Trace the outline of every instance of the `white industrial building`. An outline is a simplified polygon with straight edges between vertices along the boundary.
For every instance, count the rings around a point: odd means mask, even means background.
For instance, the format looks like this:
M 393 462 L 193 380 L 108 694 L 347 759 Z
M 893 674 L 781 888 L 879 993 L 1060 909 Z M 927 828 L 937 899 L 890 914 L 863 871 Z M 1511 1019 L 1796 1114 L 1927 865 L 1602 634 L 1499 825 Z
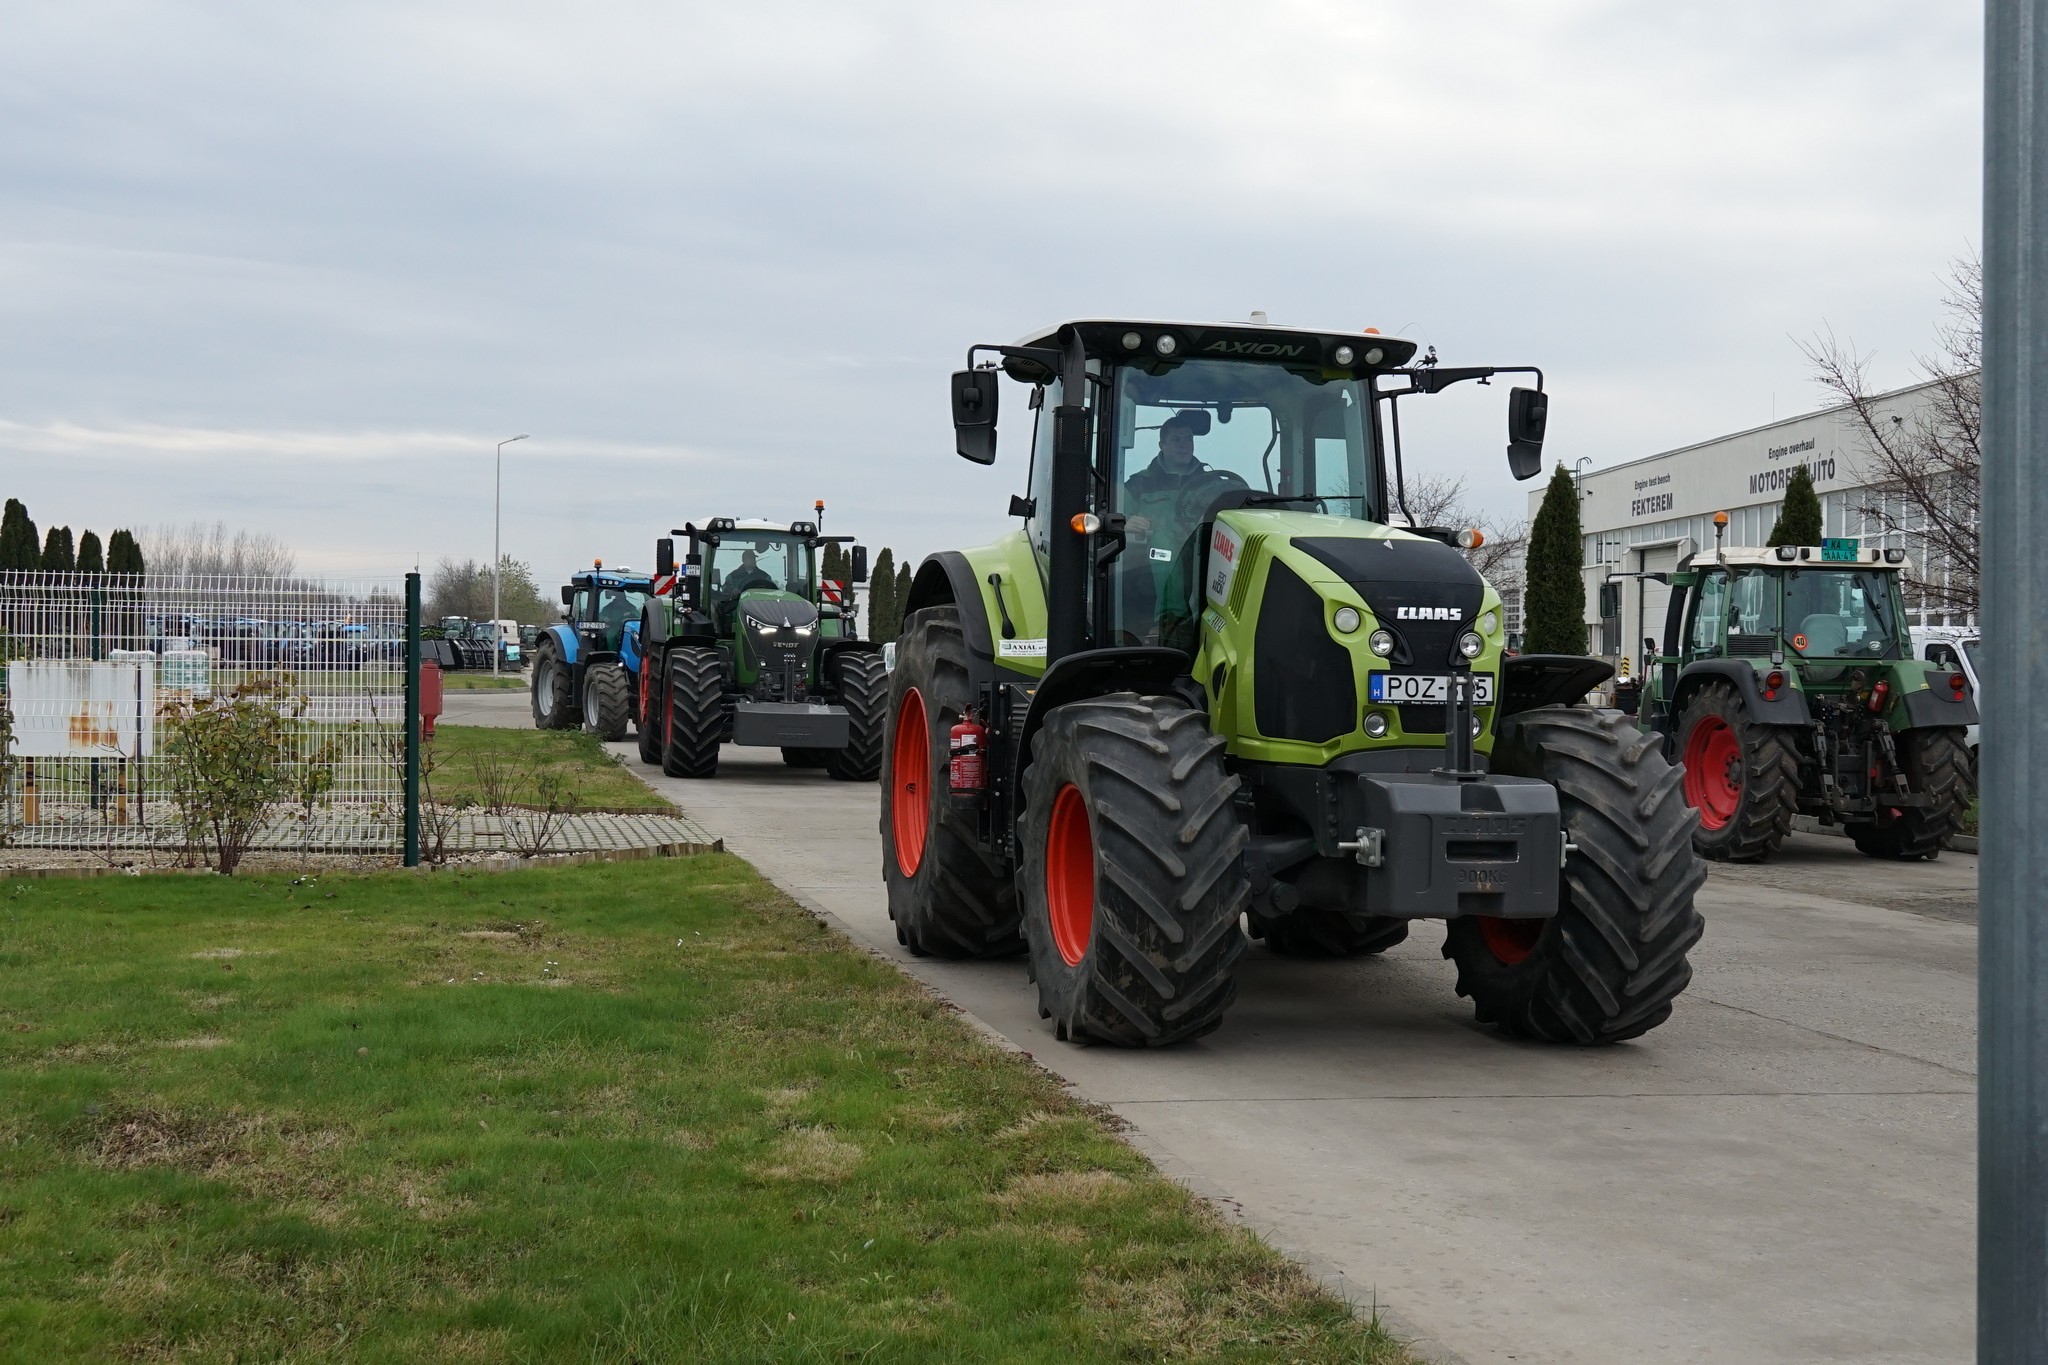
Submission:
M 1859 537 L 1867 547 L 1907 549 L 1920 572 L 1934 571 L 1909 533 L 1887 533 L 1881 520 L 1866 513 L 1875 500 L 1856 416 L 1848 408 L 1830 408 L 1583 474 L 1579 481 L 1590 651 L 1639 666 L 1645 637 L 1661 640 L 1669 588 L 1642 575 L 1672 571 L 1686 553 L 1714 547 L 1713 515 L 1728 512 L 1727 546 L 1763 546 L 1776 523 L 1786 482 L 1800 463 L 1808 467 L 1821 501 L 1826 535 Z M 1926 383 L 1878 397 L 1881 419 L 1912 422 L 1929 402 L 1934 386 Z M 1909 617 L 1914 626 L 1974 624 L 1974 620 L 1921 602 L 1908 592 Z M 1532 523 L 1545 490 L 1540 484 L 1530 492 L 1529 513 Z

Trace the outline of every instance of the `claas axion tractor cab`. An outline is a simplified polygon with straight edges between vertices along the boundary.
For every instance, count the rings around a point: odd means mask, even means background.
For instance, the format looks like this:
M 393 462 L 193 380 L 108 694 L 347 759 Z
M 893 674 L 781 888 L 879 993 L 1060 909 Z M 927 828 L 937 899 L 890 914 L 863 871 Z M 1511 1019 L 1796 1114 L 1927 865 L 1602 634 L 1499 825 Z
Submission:
M 851 584 L 820 581 L 816 554 L 825 545 L 851 542 L 852 537 L 824 537 L 814 521 L 788 523 L 716 518 L 671 533 L 685 538 L 685 559 L 678 565 L 672 537 L 657 542 L 656 592 L 644 605 L 636 636 L 647 661 L 639 715 L 642 759 L 677 777 L 714 777 L 720 743 L 777 747 L 790 766 L 822 768 L 837 780 L 872 781 L 878 772 L 886 675 L 879 644 L 856 637 Z M 866 579 L 866 547 L 853 545 L 849 577 L 855 584 Z
M 916 572 L 891 682 L 881 818 L 890 912 L 911 951 L 961 957 L 1024 952 L 1057 1036 L 1151 1046 L 1213 1029 L 1232 1000 L 1242 920 L 1275 951 L 1316 957 L 1375 952 L 1401 941 L 1416 918 L 1448 921 L 1447 947 L 1480 1018 L 1531 1036 L 1593 1044 L 1636 1036 L 1662 1021 L 1690 976 L 1685 954 L 1700 932 L 1679 775 L 1627 717 L 1580 704 L 1612 670 L 1585 657 L 1507 656 L 1500 598 L 1465 558 L 1474 533 L 1404 525 L 1400 407 L 1464 382 L 1528 372 L 1536 382 L 1508 394 L 1509 460 L 1517 479 L 1538 473 L 1548 403 L 1536 370 L 1444 366 L 1403 339 L 1262 325 L 1083 319 L 1004 345 L 976 345 L 950 383 L 958 454 L 991 463 L 1002 385 L 1024 388 L 1035 424 L 1015 530 L 986 546 L 931 555 Z
M 1819 545 L 1716 549 L 1691 555 L 1666 577 L 1672 588 L 1662 642 L 1645 641 L 1650 676 L 1641 719 L 1684 765 L 1686 800 L 1700 812 L 1694 846 L 1710 859 L 1764 859 L 1788 837 L 1796 813 L 1844 828 L 1866 855 L 1900 859 L 1932 858 L 1964 819 L 1975 785 L 1967 735 L 1978 717 L 1968 678 L 1958 665 L 1915 658 L 1901 585 L 1913 568 L 1904 550 L 1869 548 L 1854 538 L 1836 538 Z

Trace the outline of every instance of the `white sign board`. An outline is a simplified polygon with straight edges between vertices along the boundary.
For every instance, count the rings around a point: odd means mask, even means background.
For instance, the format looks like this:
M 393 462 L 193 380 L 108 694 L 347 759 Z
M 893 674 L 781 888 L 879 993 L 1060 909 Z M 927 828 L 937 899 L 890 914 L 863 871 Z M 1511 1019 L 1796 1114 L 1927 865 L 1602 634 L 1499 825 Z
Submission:
M 154 753 L 154 668 L 147 662 L 19 660 L 8 663 L 8 702 L 13 718 L 13 751 L 26 758 L 135 758 Z

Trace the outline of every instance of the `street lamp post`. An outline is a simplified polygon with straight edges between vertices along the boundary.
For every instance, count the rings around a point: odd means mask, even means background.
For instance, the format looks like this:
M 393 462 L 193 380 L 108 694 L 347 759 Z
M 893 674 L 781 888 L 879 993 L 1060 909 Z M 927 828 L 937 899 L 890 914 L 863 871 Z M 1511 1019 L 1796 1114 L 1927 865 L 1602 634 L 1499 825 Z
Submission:
M 501 557 L 502 455 L 503 446 L 528 438 L 528 434 L 522 433 L 498 443 L 496 449 L 496 465 L 494 481 L 493 599 L 490 632 L 492 643 L 492 661 L 494 679 L 500 672 L 501 645 L 498 621 L 501 611 Z

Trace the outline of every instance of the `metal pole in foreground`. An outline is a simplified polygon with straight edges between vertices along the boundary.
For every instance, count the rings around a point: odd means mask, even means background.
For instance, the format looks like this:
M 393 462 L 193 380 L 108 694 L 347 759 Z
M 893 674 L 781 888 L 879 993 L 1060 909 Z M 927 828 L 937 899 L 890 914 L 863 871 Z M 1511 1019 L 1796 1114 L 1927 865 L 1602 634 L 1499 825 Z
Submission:
M 416 570 L 405 576 L 405 721 L 404 754 L 404 865 L 413 868 L 420 864 L 421 635 L 422 619 L 420 574 Z
M 1982 620 L 1988 667 L 1983 680 L 1980 902 L 1978 1360 L 1986 1365 L 2048 1361 L 2048 892 L 2048 853 L 2039 836 L 2048 823 L 2048 728 L 2030 708 L 2027 681 L 2048 654 L 2048 558 L 2026 548 L 2048 523 L 2048 165 L 2048 0 L 1987 0 L 1982 403 Z
M 499 443 L 496 449 L 496 466 L 494 480 L 493 602 L 488 635 L 492 645 L 492 671 L 495 678 L 500 672 L 500 658 L 502 643 L 499 638 L 498 618 L 501 614 L 501 553 L 500 542 L 502 487 L 502 446 L 527 438 L 527 434 L 522 433 Z

